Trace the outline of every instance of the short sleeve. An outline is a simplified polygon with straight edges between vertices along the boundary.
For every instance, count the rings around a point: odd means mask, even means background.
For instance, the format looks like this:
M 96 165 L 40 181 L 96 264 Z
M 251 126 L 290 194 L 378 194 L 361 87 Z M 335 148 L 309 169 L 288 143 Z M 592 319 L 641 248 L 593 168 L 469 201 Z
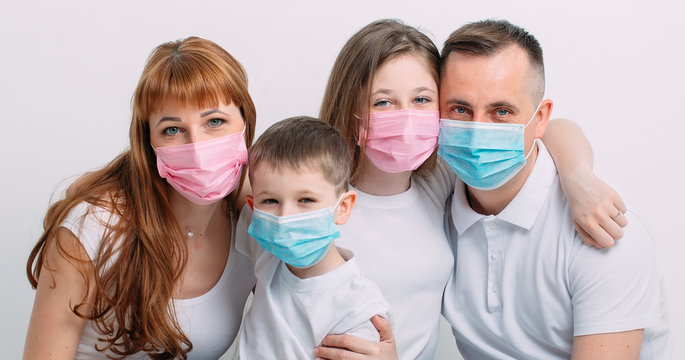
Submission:
M 109 224 L 115 224 L 118 220 L 118 216 L 103 208 L 95 206 L 86 202 L 82 202 L 73 207 L 60 225 L 69 230 L 78 238 L 92 261 L 96 261 L 103 240 L 108 231 Z
M 627 215 L 629 224 L 624 230 L 625 235 L 612 248 L 601 250 L 588 246 L 582 245 L 582 239 L 577 235 L 572 241 L 576 242 L 575 250 L 569 261 L 569 284 L 573 306 L 574 326 L 574 336 L 634 330 L 655 326 L 660 323 L 662 315 L 661 268 L 658 262 L 653 241 L 647 230 L 637 217 L 629 211 Z

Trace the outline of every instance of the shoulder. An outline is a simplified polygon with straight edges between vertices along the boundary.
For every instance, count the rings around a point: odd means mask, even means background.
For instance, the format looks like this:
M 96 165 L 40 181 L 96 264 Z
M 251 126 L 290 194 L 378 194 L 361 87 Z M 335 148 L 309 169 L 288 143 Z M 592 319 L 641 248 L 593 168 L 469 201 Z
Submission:
M 100 247 L 103 241 L 109 232 L 111 226 L 116 225 L 119 221 L 119 216 L 112 211 L 110 207 L 103 207 L 106 205 L 95 205 L 84 201 L 74 206 L 67 214 L 60 226 L 70 231 L 79 241 L 83 246 L 92 261 L 96 258 Z
M 424 176 L 416 175 L 412 175 L 412 181 L 416 182 L 419 188 L 425 191 L 433 202 L 443 207 L 446 201 L 453 191 L 457 177 L 455 173 L 449 167 L 445 161 L 438 157 L 435 168 L 429 173 Z
M 648 229 L 636 214 L 629 210 L 625 215 L 628 219 L 628 224 L 624 229 L 624 237 L 616 242 L 612 248 L 604 249 L 597 249 L 593 247 L 585 245 L 579 235 L 576 233 L 574 238 L 569 241 L 573 241 L 575 250 L 571 260 L 573 262 L 587 265 L 592 262 L 599 262 L 604 266 L 609 266 L 609 264 L 614 264 L 618 267 L 625 268 L 631 272 L 638 272 L 640 268 L 652 267 L 657 264 L 655 247 L 655 243 Z M 630 271 L 628 268 L 634 268 Z
M 624 230 L 624 236 L 612 248 L 600 250 L 583 244 L 579 236 L 575 238 L 574 252 L 569 261 L 568 273 L 570 290 L 574 309 L 574 335 L 623 331 L 650 327 L 658 324 L 662 316 L 663 306 L 662 271 L 658 261 L 654 242 L 647 229 L 637 216 L 629 211 L 626 215 L 630 224 Z

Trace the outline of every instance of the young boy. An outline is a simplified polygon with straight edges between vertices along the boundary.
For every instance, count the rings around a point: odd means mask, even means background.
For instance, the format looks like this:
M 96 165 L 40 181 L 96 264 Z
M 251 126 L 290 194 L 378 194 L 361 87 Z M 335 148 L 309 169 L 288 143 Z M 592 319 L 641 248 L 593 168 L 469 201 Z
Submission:
M 236 235 L 237 247 L 254 259 L 256 282 L 253 303 L 242 324 L 238 349 L 239 359 L 299 359 L 314 358 L 314 349 L 327 334 L 351 334 L 379 342 L 379 333 L 369 320 L 376 314 L 389 318 L 389 307 L 377 285 L 363 276 L 351 251 L 334 246 L 334 240 L 341 235 L 336 226 L 344 224 L 350 216 L 356 200 L 356 192 L 347 190 L 351 157 L 345 141 L 335 129 L 317 119 L 306 117 L 293 117 L 275 124 L 265 131 L 249 151 L 249 176 L 254 195 L 246 195 L 247 202 L 253 213 L 245 210 L 241 213 Z M 251 218 L 247 232 L 252 238 L 244 233 Z

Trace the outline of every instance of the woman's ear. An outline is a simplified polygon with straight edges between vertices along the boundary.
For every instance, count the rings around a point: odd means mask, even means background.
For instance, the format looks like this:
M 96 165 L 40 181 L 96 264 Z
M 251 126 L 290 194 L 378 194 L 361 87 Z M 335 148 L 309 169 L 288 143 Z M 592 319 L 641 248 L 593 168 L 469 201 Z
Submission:
M 245 197 L 246 202 L 252 211 L 254 211 L 254 203 L 253 205 L 254 200 L 253 196 L 251 194 L 247 194 Z
M 342 225 L 346 223 L 351 215 L 353 209 L 356 202 L 357 196 L 356 192 L 353 190 L 349 190 L 343 194 L 339 204 L 335 210 L 334 208 L 334 220 L 337 225 Z

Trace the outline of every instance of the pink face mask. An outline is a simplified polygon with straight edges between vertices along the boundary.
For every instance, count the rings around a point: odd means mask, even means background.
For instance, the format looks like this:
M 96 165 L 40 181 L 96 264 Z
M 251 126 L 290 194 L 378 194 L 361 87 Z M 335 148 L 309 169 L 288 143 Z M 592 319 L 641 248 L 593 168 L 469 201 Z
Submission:
M 416 170 L 436 149 L 439 132 L 439 110 L 411 110 L 382 111 L 369 114 L 369 129 L 366 135 L 367 142 L 365 153 L 374 165 L 383 171 L 393 173 Z M 364 138 L 362 129 L 360 131 L 360 139 Z
M 240 177 L 242 166 L 247 160 L 247 150 L 243 132 L 230 135 L 215 139 L 193 143 L 174 146 L 156 148 L 157 154 L 157 166 L 160 176 L 166 179 L 169 184 L 183 196 L 194 203 L 201 205 L 211 204 L 223 198 L 236 188 L 237 182 Z

